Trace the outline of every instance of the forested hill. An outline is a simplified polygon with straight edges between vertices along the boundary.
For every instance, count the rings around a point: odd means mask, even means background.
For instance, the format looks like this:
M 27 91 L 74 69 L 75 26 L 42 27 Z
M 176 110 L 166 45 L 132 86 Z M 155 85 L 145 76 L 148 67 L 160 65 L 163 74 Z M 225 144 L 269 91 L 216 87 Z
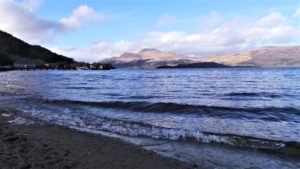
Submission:
M 56 54 L 49 50 L 40 46 L 35 45 L 31 45 L 15 37 L 10 34 L 3 31 L 0 31 L 0 65 L 6 64 L 23 63 L 29 63 L 33 64 L 40 63 L 71 63 L 75 61 L 71 58 Z

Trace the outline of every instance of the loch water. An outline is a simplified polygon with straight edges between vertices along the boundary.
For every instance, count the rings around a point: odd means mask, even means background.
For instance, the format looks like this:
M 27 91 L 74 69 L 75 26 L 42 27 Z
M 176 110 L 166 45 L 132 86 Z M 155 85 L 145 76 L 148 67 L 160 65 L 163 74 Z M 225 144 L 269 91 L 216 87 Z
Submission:
M 300 144 L 300 69 L 296 68 L 226 68 L 210 69 L 148 69 L 143 70 L 119 69 L 108 71 L 13 71 L 0 73 L 0 106 L 17 109 L 20 117 L 36 121 L 63 126 L 83 131 L 105 132 L 124 137 L 140 139 L 166 140 L 180 142 L 184 144 L 203 145 L 216 147 L 222 145 L 241 149 L 276 150 L 288 147 L 292 149 Z M 287 164 L 286 168 L 293 168 L 300 163 Z

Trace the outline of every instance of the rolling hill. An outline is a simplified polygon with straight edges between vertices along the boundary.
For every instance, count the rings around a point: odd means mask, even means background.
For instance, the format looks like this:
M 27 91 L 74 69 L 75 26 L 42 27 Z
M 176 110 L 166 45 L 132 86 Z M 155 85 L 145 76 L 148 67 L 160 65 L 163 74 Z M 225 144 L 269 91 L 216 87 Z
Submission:
M 160 51 L 156 49 L 144 49 L 137 53 L 125 53 L 118 57 L 109 58 L 101 61 L 103 63 L 110 63 L 118 68 L 155 68 L 159 66 L 174 66 L 179 64 L 183 64 L 192 63 L 194 58 L 181 55 L 170 52 L 166 52 Z
M 300 46 L 274 46 L 270 47 L 264 47 L 251 50 L 232 53 L 221 55 L 202 57 L 190 57 L 169 52 L 165 52 L 154 49 L 144 49 L 137 53 L 125 53 L 118 57 L 115 57 L 103 60 L 101 62 L 111 63 L 118 68 L 155 68 L 161 66 L 173 66 L 181 64 L 185 64 L 201 62 L 213 62 L 226 65 L 233 66 L 247 66 L 270 67 L 300 67 Z
M 300 67 L 300 46 L 275 46 L 271 47 L 264 47 L 252 50 L 242 52 L 233 54 L 230 54 L 218 56 L 205 57 L 201 59 L 201 61 L 206 62 L 213 62 L 220 63 L 233 66 L 249 66 L 272 67 Z

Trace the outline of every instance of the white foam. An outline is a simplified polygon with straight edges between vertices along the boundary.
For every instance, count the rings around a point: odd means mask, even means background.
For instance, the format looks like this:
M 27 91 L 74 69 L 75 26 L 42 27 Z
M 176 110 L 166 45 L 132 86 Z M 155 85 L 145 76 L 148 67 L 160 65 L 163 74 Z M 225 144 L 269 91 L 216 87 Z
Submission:
M 13 120 L 7 121 L 10 123 L 11 123 L 19 125 L 31 125 L 36 123 L 34 121 L 19 117 L 18 117 Z
M 12 115 L 8 113 L 2 113 L 1 115 L 4 117 L 11 117 Z
M 84 130 L 102 131 L 106 131 L 127 136 L 137 136 L 148 137 L 157 139 L 178 140 L 185 140 L 190 139 L 204 143 L 217 143 L 226 144 L 245 147 L 274 149 L 273 148 L 283 147 L 285 145 L 278 144 L 276 146 L 277 142 L 270 142 L 262 140 L 256 140 L 239 137 L 233 137 L 229 135 L 221 135 L 216 133 L 223 133 L 221 132 L 206 132 L 201 130 L 201 127 L 197 128 L 189 128 L 184 126 L 180 128 L 172 124 L 175 122 L 169 123 L 165 123 L 165 125 L 162 125 L 163 121 L 159 124 L 154 122 L 153 124 L 151 120 L 145 121 L 150 118 L 138 117 L 138 120 L 130 118 L 134 115 L 129 113 L 127 114 L 131 116 L 123 116 L 124 114 L 108 111 L 112 117 L 109 117 L 107 114 L 103 115 L 104 110 L 100 113 L 91 113 L 92 110 L 90 108 L 88 113 L 83 113 L 77 114 L 77 112 L 70 111 L 64 107 L 60 113 L 45 109 L 41 110 L 31 109 L 30 111 L 32 116 L 38 119 L 47 123 L 63 126 L 71 128 L 81 128 Z M 189 118 L 177 118 L 177 116 L 172 118 L 172 120 L 189 120 Z M 204 119 L 198 119 L 203 123 L 193 123 L 199 125 L 197 124 L 208 123 Z M 70 112 L 74 112 L 71 115 Z M 19 123 L 23 123 L 22 121 Z
M 185 129 L 171 128 L 167 128 L 139 123 L 114 119 L 110 119 L 98 117 L 97 120 L 97 124 L 93 123 L 87 124 L 81 119 L 75 116 L 59 115 L 53 115 L 51 116 L 42 116 L 43 120 L 48 122 L 54 124 L 62 126 L 84 130 L 94 131 L 106 131 L 127 136 L 134 136 L 132 137 L 140 136 L 144 136 L 156 139 L 179 140 L 183 140 L 192 139 L 204 143 L 216 143 L 227 144 L 237 146 L 256 148 L 262 148 L 271 149 L 281 147 L 285 145 L 276 145 L 279 143 L 274 143 L 266 141 L 260 140 L 255 140 L 239 138 L 235 138 L 231 136 L 213 134 L 205 133 L 200 131 L 196 131 Z M 242 140 L 242 144 L 238 143 Z

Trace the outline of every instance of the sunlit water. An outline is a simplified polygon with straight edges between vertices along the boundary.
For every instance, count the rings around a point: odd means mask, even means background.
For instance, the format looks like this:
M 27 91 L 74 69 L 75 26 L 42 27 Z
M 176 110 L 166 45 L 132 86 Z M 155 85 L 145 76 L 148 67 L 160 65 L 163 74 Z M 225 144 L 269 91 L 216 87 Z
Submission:
M 10 72 L 0 73 L 0 105 L 8 107 L 13 107 L 23 112 L 22 115 L 36 120 L 83 130 L 81 131 L 109 132 L 125 136 L 184 141 L 191 140 L 196 143 L 224 144 L 239 147 L 265 149 L 278 149 L 286 146 L 291 142 L 300 142 L 300 69 L 293 68 L 287 69 L 256 69 L 194 69 L 150 70 L 123 70 L 101 71 L 36 71 Z

